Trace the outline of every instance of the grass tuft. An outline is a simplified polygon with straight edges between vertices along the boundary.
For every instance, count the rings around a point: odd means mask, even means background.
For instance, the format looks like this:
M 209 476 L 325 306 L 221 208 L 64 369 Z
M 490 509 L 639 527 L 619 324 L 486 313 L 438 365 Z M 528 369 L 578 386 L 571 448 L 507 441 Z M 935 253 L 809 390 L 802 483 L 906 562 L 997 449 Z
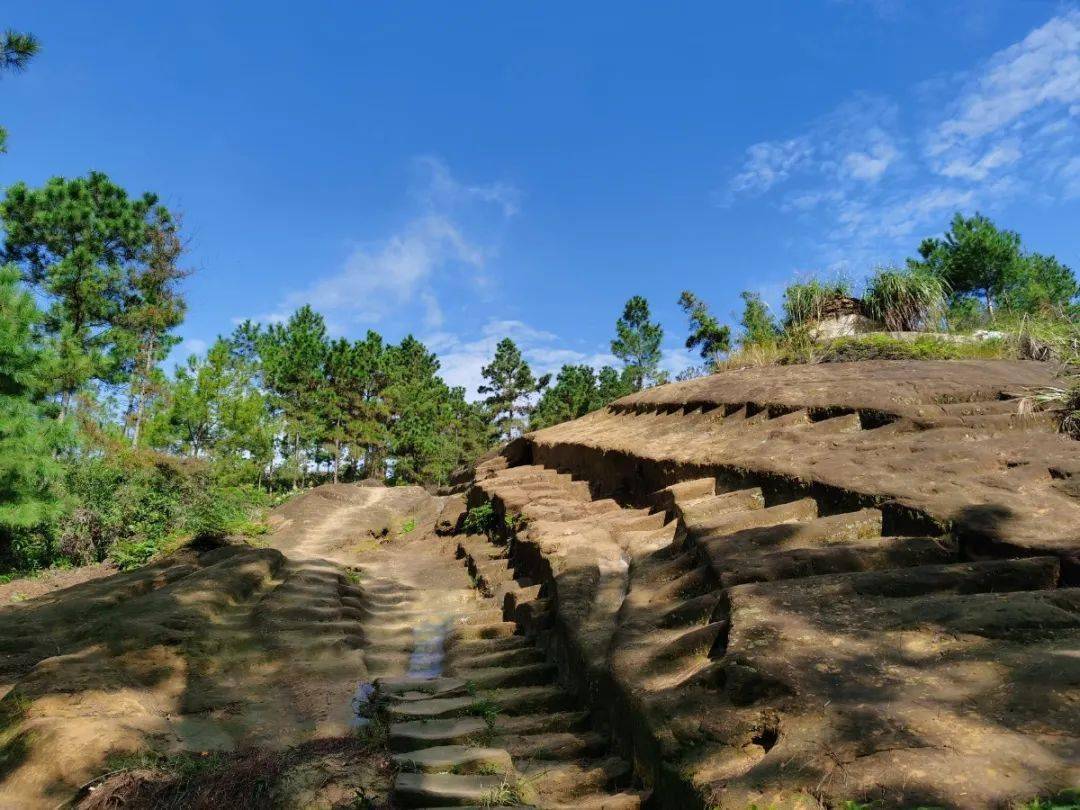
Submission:
M 863 299 L 863 305 L 868 316 L 884 324 L 888 331 L 916 331 L 934 327 L 940 324 L 947 307 L 948 287 L 940 278 L 929 273 L 889 268 L 877 269 L 867 283 Z

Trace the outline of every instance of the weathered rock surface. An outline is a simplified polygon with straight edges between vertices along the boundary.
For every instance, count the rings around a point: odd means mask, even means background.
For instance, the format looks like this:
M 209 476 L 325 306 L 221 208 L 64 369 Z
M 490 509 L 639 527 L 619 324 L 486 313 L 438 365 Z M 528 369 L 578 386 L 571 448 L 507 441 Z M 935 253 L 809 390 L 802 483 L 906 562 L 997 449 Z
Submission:
M 1046 364 L 1011 362 L 881 363 L 745 370 L 653 389 L 578 420 L 530 435 L 479 467 L 469 503 L 490 500 L 517 531 L 504 530 L 518 586 L 501 589 L 505 607 L 522 624 L 538 619 L 565 680 L 597 711 L 603 711 L 659 807 L 837 806 L 850 799 L 891 807 L 925 805 L 978 808 L 1019 802 L 1080 786 L 1080 507 L 1073 476 L 1080 476 L 1080 445 L 1056 433 L 1040 415 L 1021 416 L 1016 396 L 1051 381 Z M 487 564 L 473 537 L 461 543 L 482 574 Z

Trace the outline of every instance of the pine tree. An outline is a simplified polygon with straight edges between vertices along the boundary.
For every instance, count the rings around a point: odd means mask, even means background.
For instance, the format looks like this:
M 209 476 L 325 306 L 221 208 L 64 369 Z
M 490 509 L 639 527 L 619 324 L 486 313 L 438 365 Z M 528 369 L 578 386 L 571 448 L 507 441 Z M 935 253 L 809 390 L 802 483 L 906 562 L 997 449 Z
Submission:
M 616 323 L 616 337 L 611 343 L 612 353 L 623 362 L 628 376 L 627 380 L 634 391 L 662 382 L 664 378 L 659 371 L 661 356 L 660 346 L 663 336 L 663 327 L 658 323 L 651 322 L 648 301 L 642 296 L 634 296 L 626 302 L 623 313 Z
M 409 483 L 438 482 L 446 479 L 454 466 L 456 453 L 450 428 L 454 415 L 450 390 L 438 375 L 440 361 L 410 334 L 400 344 L 390 347 L 388 353 L 388 385 L 384 393 L 391 416 L 390 428 L 391 480 Z
M 597 397 L 598 407 L 603 407 L 612 402 L 634 392 L 633 386 L 626 369 L 621 373 L 610 366 L 603 366 L 597 374 Z
M 780 332 L 779 328 L 770 314 L 766 305 L 758 293 L 747 291 L 742 291 L 740 296 L 744 302 L 744 310 L 740 322 L 743 330 L 740 339 L 740 343 L 744 348 L 753 345 L 760 345 L 774 342 L 779 336 Z
M 31 296 L 19 286 L 19 268 L 9 265 L 0 269 L 0 563 L 24 567 L 43 562 L 47 552 L 40 538 L 28 533 L 53 519 L 60 511 L 62 467 L 55 457 L 67 441 L 66 426 L 48 418 L 43 397 L 50 360 L 35 331 L 42 317 Z
M 0 213 L 6 232 L 4 252 L 7 259 L 20 264 L 26 281 L 36 286 L 50 304 L 44 320 L 45 331 L 52 337 L 65 361 L 60 382 L 61 417 L 68 412 L 73 395 L 92 380 L 122 382 L 118 361 L 125 336 L 120 325 L 129 266 L 143 257 L 151 238 L 153 220 L 167 215 L 151 193 L 134 200 L 103 173 L 93 172 L 83 179 L 52 178 L 41 189 L 32 189 L 20 182 L 10 187 L 0 206 Z
M 691 332 L 686 341 L 686 349 L 699 348 L 701 356 L 710 372 L 723 354 L 730 350 L 730 327 L 723 325 L 710 313 L 706 304 L 689 291 L 683 291 L 679 300 L 679 305 L 688 316 L 691 324 Z
M 527 398 L 548 385 L 549 375 L 537 380 L 512 339 L 504 338 L 497 345 L 492 362 L 481 369 L 482 376 L 488 382 L 477 389 L 479 394 L 489 394 L 484 401 L 491 413 L 496 432 L 500 440 L 507 441 L 523 432 L 528 425 L 528 416 L 533 410 Z
M 39 44 L 36 38 L 31 34 L 18 32 L 8 29 L 0 38 L 0 76 L 5 72 L 21 72 L 39 51 Z M 0 125 L 0 153 L 6 152 L 7 131 Z
M 315 456 L 323 439 L 323 426 L 320 391 L 329 346 L 324 318 L 306 305 L 296 311 L 285 324 L 274 324 L 259 338 L 259 351 L 263 366 L 264 381 L 284 419 L 283 454 L 292 458 L 294 486 L 306 477 L 305 455 Z
M 580 417 L 601 406 L 595 372 L 589 365 L 564 365 L 557 374 L 554 384 L 545 390 L 532 414 L 531 427 L 538 429 L 554 425 Z
M 362 471 L 364 477 L 382 479 L 386 474 L 386 463 L 391 441 L 391 414 L 385 394 L 389 381 L 389 371 L 390 353 L 381 336 L 376 332 L 369 330 L 364 339 L 355 342 L 353 348 L 353 374 L 355 382 L 354 403 L 349 432 L 349 445 L 354 467 L 358 475 Z
M 129 399 L 126 413 L 132 446 L 138 445 L 148 405 L 151 399 L 162 392 L 165 381 L 158 367 L 180 339 L 170 332 L 182 322 L 187 307 L 178 285 L 189 273 L 176 265 L 183 248 L 176 223 L 164 209 L 159 209 L 155 214 L 144 256 L 139 263 L 129 268 L 126 293 L 117 321 L 119 334 L 128 336 L 128 347 L 122 364 L 129 382 Z

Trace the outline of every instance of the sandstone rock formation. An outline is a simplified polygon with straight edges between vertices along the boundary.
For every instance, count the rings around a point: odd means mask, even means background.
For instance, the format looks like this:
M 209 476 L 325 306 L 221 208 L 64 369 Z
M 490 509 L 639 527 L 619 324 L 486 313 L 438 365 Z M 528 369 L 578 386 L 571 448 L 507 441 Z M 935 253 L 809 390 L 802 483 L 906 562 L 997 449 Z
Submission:
M 526 628 L 536 615 L 548 616 L 541 634 L 564 679 L 604 723 L 659 807 L 837 806 L 850 799 L 890 806 L 989 807 L 1024 801 L 1080 785 L 1080 453 L 1040 414 L 1027 414 L 1020 402 L 1026 390 L 1051 382 L 1046 364 L 1018 362 L 881 362 L 747 370 L 651 389 L 578 420 L 529 435 L 478 469 L 469 503 L 493 503 L 512 570 L 540 588 L 534 593 L 509 581 L 496 586 L 508 613 Z M 483 579 L 484 557 L 469 551 Z

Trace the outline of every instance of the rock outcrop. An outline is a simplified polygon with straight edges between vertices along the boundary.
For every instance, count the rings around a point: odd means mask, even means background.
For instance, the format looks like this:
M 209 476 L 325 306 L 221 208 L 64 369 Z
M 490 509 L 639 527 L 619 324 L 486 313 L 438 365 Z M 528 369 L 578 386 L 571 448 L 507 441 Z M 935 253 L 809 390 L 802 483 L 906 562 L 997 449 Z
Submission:
M 1025 392 L 1052 382 L 1048 365 L 1029 362 L 877 362 L 737 371 L 645 391 L 584 418 L 532 434 L 478 467 L 469 505 L 492 502 L 499 519 L 496 535 L 518 579 L 494 579 L 491 590 L 521 627 L 537 629 L 564 680 L 602 721 L 658 807 L 835 807 L 850 799 L 902 806 L 989 807 L 1027 800 L 1080 786 L 1080 450 L 1045 417 L 1024 407 Z M 483 586 L 487 561 L 474 549 L 474 577 Z

